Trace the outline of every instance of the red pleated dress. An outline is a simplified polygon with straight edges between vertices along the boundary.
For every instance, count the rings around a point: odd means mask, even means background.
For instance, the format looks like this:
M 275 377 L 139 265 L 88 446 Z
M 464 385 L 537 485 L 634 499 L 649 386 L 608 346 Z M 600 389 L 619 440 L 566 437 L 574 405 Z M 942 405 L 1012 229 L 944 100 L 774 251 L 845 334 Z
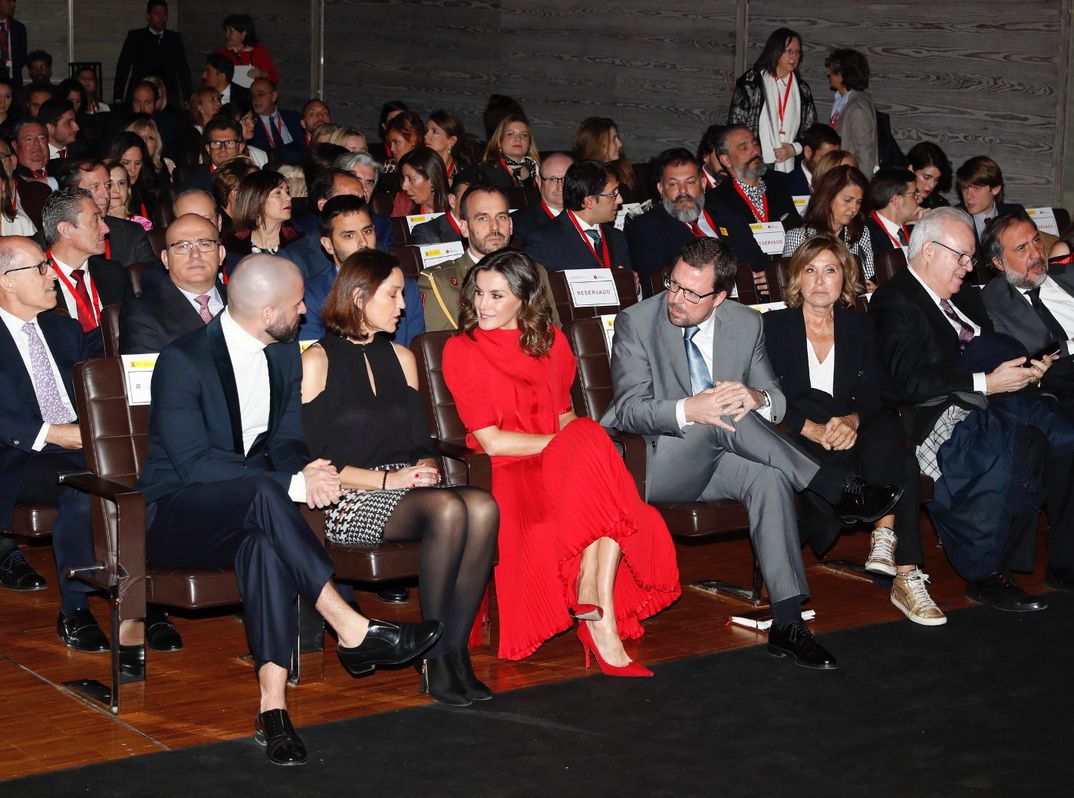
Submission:
M 517 660 L 532 654 L 544 641 L 572 625 L 568 609 L 577 599 L 577 582 L 581 554 L 588 545 L 604 536 L 618 541 L 623 553 L 614 591 L 615 614 L 621 638 L 634 639 L 644 634 L 640 621 L 664 609 L 681 595 L 674 547 L 662 517 L 642 500 L 619 454 L 600 424 L 580 417 L 558 432 L 560 415 L 572 409 L 571 392 L 576 363 L 564 336 L 557 328 L 552 349 L 540 359 L 527 356 L 519 346 L 520 330 L 475 331 L 473 338 L 461 333 L 447 342 L 443 357 L 444 375 L 473 448 L 481 449 L 471 431 L 493 426 L 502 430 L 556 435 L 540 455 L 492 457 L 492 491 L 500 509 L 499 545 L 495 579 L 500 625 L 498 657 Z

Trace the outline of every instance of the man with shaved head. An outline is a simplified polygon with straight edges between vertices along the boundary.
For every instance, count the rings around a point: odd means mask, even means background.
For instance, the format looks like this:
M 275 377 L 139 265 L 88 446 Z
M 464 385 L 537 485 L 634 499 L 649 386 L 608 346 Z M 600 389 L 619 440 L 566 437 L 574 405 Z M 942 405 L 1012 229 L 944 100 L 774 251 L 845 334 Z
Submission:
M 175 195 L 173 202 L 173 218 L 177 219 L 181 216 L 188 214 L 196 214 L 212 222 L 219 232 L 221 228 L 222 218 L 217 203 L 212 194 L 202 189 L 190 188 L 181 191 Z
M 563 211 L 563 193 L 564 177 L 568 168 L 573 164 L 573 160 L 569 155 L 562 153 L 553 153 L 545 158 L 540 165 L 539 182 L 541 201 L 514 212 L 512 216 L 514 236 L 523 242 L 530 231 L 557 217 Z
M 273 764 L 304 765 L 308 755 L 287 714 L 285 690 L 297 623 L 296 597 L 309 601 L 337 633 L 340 662 L 354 677 L 371 671 L 379 664 L 402 664 L 432 646 L 442 629 L 438 621 L 397 625 L 365 618 L 347 606 L 331 583 L 333 563 L 293 502 L 304 502 L 311 508 L 324 508 L 340 500 L 340 475 L 328 460 L 310 458 L 303 440 L 299 387 L 301 367 L 296 339 L 305 289 L 298 268 L 284 258 L 258 253 L 242 259 L 230 275 L 228 307 L 197 331 L 164 348 L 154 369 L 147 456 L 139 486 L 146 499 L 146 558 L 156 566 L 187 568 L 234 567 L 244 601 L 244 615 L 261 694 L 254 732 Z M 202 240 L 193 225 L 177 241 Z

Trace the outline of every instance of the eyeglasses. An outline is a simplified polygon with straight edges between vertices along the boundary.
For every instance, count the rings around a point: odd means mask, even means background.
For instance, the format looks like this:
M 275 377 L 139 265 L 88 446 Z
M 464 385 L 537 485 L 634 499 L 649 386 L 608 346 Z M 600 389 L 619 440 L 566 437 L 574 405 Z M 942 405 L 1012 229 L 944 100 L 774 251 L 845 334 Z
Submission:
M 209 147 L 215 150 L 236 148 L 241 143 L 235 139 L 228 139 L 226 140 L 213 140 L 208 143 Z
M 977 263 L 977 258 L 969 254 L 953 248 L 937 240 L 932 240 L 932 243 L 940 246 L 957 255 L 958 257 L 958 264 L 961 266 L 968 266 L 971 268 L 976 267 Z
M 902 192 L 897 195 L 900 196 L 912 196 L 914 200 L 920 199 L 921 195 L 920 191 L 915 188 L 913 191 Z
M 618 187 L 612 191 L 607 193 L 599 193 L 595 196 L 611 199 L 614 199 L 620 196 L 620 188 Z
M 541 179 L 543 182 L 547 182 L 555 184 L 562 184 L 566 178 L 562 177 L 543 177 L 542 175 Z
M 168 244 L 168 248 L 174 250 L 177 254 L 184 255 L 190 254 L 195 247 L 200 253 L 207 254 L 214 251 L 219 243 L 218 239 L 200 239 L 196 241 L 184 240 Z
M 672 295 L 681 292 L 684 299 L 693 304 L 698 304 L 703 299 L 718 293 L 718 291 L 711 291 L 704 294 L 700 294 L 694 291 L 684 288 L 668 276 L 663 281 L 664 288 Z
M 786 54 L 795 56 L 799 56 L 803 53 L 801 49 L 794 49 L 788 48 L 784 50 L 785 55 Z
M 14 268 L 6 270 L 3 274 L 8 274 L 20 271 L 32 269 L 36 269 L 41 276 L 45 276 L 49 272 L 51 265 L 47 259 L 42 262 L 28 266 Z

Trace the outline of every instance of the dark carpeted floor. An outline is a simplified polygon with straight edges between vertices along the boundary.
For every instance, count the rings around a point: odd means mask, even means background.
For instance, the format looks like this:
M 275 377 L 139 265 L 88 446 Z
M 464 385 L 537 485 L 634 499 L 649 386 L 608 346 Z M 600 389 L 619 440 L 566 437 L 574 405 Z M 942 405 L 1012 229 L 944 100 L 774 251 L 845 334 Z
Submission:
M 812 672 L 768 656 L 761 647 L 658 665 L 653 679 L 615 679 L 599 676 L 502 694 L 486 704 L 462 711 L 431 706 L 301 729 L 312 756 L 306 768 L 273 768 L 250 738 L 0 783 L 0 795 L 22 798 L 41 796 L 266 796 L 549 796 L 847 796 L 1064 795 L 1070 787 L 1062 761 L 1074 754 L 1072 710 L 1074 595 L 1050 594 L 1048 611 L 1017 616 L 980 608 L 953 612 L 946 627 L 927 629 L 902 621 L 823 637 L 844 668 L 835 672 Z

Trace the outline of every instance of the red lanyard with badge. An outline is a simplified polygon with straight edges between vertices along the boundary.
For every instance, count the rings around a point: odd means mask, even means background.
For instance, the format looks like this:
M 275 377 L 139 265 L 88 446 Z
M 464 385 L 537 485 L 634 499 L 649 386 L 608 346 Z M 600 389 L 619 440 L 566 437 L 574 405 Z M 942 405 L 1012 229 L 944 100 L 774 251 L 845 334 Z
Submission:
M 903 242 L 899 241 L 897 237 L 892 235 L 887 227 L 880 218 L 875 210 L 870 214 L 877 224 L 885 233 L 891 241 L 895 249 L 899 249 L 906 245 Z M 905 225 L 902 228 L 904 235 L 909 241 L 909 237 Z
M 777 95 L 777 105 L 779 132 L 781 136 L 786 135 L 783 122 L 786 110 L 789 103 L 789 98 L 793 82 L 794 74 L 792 71 L 788 76 L 787 86 L 781 101 Z
M 579 223 L 573 211 L 567 209 L 567 213 L 571 221 L 581 238 L 588 248 L 597 262 L 605 268 L 611 268 L 611 260 L 607 242 L 607 237 L 602 234 L 600 237 L 603 259 L 598 255 L 591 239 L 583 229 Z
M 88 307 L 83 299 L 76 290 L 71 280 L 66 277 L 55 261 L 50 248 L 45 254 L 57 277 L 68 291 L 84 314 L 99 324 L 101 305 L 95 281 L 91 283 L 92 295 L 92 307 Z M 88 269 L 83 280 L 83 286 L 88 275 Z

